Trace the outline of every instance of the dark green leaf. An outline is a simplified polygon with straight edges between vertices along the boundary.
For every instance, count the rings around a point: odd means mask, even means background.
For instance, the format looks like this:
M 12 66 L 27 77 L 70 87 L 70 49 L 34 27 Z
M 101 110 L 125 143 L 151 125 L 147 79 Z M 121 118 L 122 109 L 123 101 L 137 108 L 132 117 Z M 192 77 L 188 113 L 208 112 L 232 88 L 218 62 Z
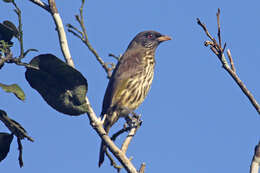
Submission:
M 5 159 L 10 149 L 10 145 L 13 139 L 13 135 L 12 134 L 0 132 L 0 162 L 4 159 Z
M 14 35 L 15 35 L 15 31 L 11 28 L 8 26 L 4 24 L 0 23 L 0 40 L 3 40 L 9 44 L 11 44 L 11 40 Z
M 39 68 L 39 70 L 31 69 L 28 68 L 25 73 L 26 79 L 29 83 L 31 87 L 37 90 L 48 104 L 58 111 L 70 115 L 79 115 L 85 113 L 87 109 L 85 98 L 87 91 L 88 86 L 87 81 L 81 73 L 75 69 L 65 63 L 53 55 L 51 54 L 42 54 L 32 59 L 33 60 L 29 64 Z
M 10 21 L 7 20 L 2 23 L 7 27 L 12 30 L 15 37 L 18 37 L 19 33 L 19 32 L 16 26 Z

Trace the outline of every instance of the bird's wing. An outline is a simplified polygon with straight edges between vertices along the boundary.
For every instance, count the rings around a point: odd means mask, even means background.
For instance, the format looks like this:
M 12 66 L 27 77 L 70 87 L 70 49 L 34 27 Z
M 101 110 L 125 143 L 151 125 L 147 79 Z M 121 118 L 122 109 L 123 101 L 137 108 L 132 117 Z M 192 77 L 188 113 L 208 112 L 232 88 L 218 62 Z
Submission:
M 141 64 L 142 58 L 144 55 L 145 57 L 145 52 L 141 50 L 137 51 L 136 49 L 132 50 L 127 50 L 123 56 L 121 58 L 113 72 L 112 76 L 107 87 L 103 102 L 102 115 L 106 113 L 110 107 L 114 105 L 116 101 L 116 97 L 121 91 L 125 89 L 128 82 L 130 78 L 134 76 L 138 73 L 142 71 L 143 68 Z

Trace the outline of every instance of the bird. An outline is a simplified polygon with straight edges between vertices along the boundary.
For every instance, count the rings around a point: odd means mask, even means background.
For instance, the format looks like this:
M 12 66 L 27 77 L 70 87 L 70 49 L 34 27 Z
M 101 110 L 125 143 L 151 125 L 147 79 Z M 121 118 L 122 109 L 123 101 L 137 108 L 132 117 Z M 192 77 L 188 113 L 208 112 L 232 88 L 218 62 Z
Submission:
M 103 125 L 106 132 L 108 134 L 111 127 L 117 122 L 120 117 L 126 117 L 136 109 L 137 109 L 144 100 L 147 94 L 150 89 L 153 79 L 154 75 L 155 59 L 155 51 L 159 44 L 172 38 L 168 36 L 155 31 L 149 30 L 138 33 L 134 38 L 129 44 L 124 54 L 120 58 L 114 70 L 107 86 L 103 101 L 101 116 L 102 118 L 105 116 Z M 104 158 L 106 150 L 106 146 L 102 139 L 100 150 L 99 161 L 98 165 L 101 166 L 104 161 Z

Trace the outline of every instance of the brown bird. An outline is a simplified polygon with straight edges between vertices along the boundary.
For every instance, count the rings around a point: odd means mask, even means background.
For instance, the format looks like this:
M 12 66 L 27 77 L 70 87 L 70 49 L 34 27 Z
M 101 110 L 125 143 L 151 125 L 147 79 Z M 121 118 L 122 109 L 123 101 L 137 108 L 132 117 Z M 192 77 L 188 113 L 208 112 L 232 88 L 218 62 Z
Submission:
M 104 129 L 108 135 L 109 130 L 120 117 L 125 117 L 139 107 L 139 106 L 144 100 L 150 88 L 153 78 L 154 74 L 155 58 L 154 60 L 155 51 L 157 47 L 160 43 L 164 41 L 171 40 L 170 36 L 163 35 L 155 31 L 144 31 L 137 34 L 133 40 L 129 44 L 127 49 L 117 64 L 113 72 L 107 87 L 105 95 L 103 101 L 102 113 L 101 114 L 102 118 L 106 113 L 106 117 L 104 123 Z M 106 150 L 106 146 L 102 140 L 100 151 L 99 165 L 100 167 L 104 160 L 104 155 Z

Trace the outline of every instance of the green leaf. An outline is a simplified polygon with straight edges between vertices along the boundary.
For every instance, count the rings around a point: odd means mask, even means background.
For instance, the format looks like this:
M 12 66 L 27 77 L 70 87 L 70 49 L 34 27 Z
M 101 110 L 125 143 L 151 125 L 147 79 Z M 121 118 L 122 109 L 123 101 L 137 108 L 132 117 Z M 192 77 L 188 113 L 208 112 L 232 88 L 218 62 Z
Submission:
M 43 98 L 51 107 L 60 112 L 65 114 L 74 116 L 83 114 L 83 113 L 87 112 L 87 105 L 85 99 L 88 87 L 87 81 L 83 75 L 78 71 L 65 63 L 55 56 L 51 54 L 42 54 L 31 59 L 30 65 L 35 66 L 39 70 L 27 68 L 25 75 L 26 79 L 32 88 L 38 91 Z
M 25 100 L 25 95 L 23 91 L 17 84 L 7 85 L 0 83 L 0 87 L 6 92 L 10 92 L 14 94 L 15 94 L 15 96 L 19 99 L 23 101 Z

